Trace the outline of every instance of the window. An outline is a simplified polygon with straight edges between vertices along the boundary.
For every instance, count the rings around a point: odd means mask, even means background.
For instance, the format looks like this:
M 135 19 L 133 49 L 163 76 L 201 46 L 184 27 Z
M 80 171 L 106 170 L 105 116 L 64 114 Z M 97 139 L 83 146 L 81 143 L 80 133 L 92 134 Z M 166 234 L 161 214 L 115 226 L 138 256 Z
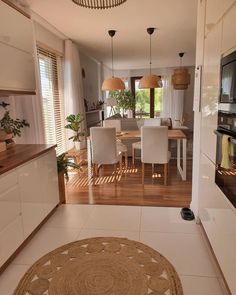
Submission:
M 42 96 L 42 103 L 44 124 L 46 140 L 46 144 L 57 144 L 56 150 L 58 155 L 65 151 L 65 134 L 64 123 L 65 119 L 64 114 L 64 104 L 61 86 L 62 62 L 62 57 L 59 55 L 53 52 L 38 46 L 37 48 L 38 56 L 39 67 L 41 88 Z

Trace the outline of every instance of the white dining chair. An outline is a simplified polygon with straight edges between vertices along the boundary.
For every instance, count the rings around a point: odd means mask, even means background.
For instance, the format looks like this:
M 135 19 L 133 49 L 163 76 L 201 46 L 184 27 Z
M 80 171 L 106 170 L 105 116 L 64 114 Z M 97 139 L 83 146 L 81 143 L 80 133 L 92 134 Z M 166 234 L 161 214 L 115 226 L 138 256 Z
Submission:
M 142 183 L 144 186 L 145 168 L 145 164 L 164 164 L 164 184 L 167 185 L 168 168 L 168 164 L 171 156 L 171 154 L 168 149 L 168 127 L 164 126 L 143 126 L 141 129 L 141 151 L 142 173 Z
M 104 120 L 103 123 L 103 127 L 112 127 L 116 129 L 116 132 L 121 132 L 121 120 L 117 120 L 113 119 L 115 120 Z M 125 158 L 125 165 L 127 169 L 128 163 L 128 150 L 126 145 L 121 142 L 121 140 L 117 139 L 116 142 L 117 142 L 117 146 L 118 150 L 122 152 L 122 156 L 126 157 Z
M 90 129 L 90 134 L 91 146 L 92 156 L 93 172 L 94 176 L 97 176 L 98 172 L 98 167 L 101 165 L 114 165 L 115 179 L 116 181 L 117 175 L 117 163 L 120 163 L 120 169 L 122 173 L 122 152 L 117 148 L 116 139 L 116 130 L 117 129 L 108 127 L 109 128 L 103 127 L 93 127 L 91 128 Z
M 161 124 L 161 118 L 146 118 L 148 119 L 144 119 L 143 126 L 160 126 Z M 132 163 L 134 166 L 135 156 L 135 151 L 137 150 L 141 150 L 141 141 L 137 142 L 136 142 L 132 144 Z

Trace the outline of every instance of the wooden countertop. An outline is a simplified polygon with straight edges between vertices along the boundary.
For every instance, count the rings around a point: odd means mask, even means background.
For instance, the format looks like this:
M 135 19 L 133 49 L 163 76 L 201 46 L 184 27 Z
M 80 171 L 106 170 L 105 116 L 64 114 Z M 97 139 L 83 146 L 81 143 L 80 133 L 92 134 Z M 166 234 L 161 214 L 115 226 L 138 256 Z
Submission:
M 36 144 L 17 144 L 2 152 L 0 152 L 0 175 L 13 169 L 37 157 L 56 147 L 56 145 Z

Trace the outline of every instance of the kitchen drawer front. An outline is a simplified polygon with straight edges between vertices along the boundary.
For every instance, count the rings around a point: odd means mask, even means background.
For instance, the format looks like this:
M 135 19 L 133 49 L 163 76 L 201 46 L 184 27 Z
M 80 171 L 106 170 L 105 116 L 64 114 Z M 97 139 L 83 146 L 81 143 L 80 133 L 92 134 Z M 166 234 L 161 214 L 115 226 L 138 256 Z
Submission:
M 33 53 L 33 27 L 31 19 L 26 17 L 5 3 L 0 0 L 0 41 L 7 44 L 30 53 Z
M 5 73 L 0 76 L 0 90 L 16 91 L 35 92 L 36 86 L 35 78 L 34 59 L 32 54 L 22 51 L 13 47 L 0 42 L 0 57 L 1 55 L 0 64 L 0 68 Z
M 19 189 L 18 185 L 14 186 L 8 190 L 2 193 L 0 193 L 0 232 L 4 228 L 16 218 L 20 215 L 21 211 L 21 207 Z
M 23 241 L 23 233 L 22 220 L 21 216 L 19 216 L 5 228 L 1 231 L 0 232 L 0 268 L 7 260 L 17 249 L 22 243 Z
M 3 193 L 12 187 L 16 185 L 18 181 L 17 176 L 17 174 L 15 170 L 12 171 L 4 174 L 0 176 L 0 194 Z

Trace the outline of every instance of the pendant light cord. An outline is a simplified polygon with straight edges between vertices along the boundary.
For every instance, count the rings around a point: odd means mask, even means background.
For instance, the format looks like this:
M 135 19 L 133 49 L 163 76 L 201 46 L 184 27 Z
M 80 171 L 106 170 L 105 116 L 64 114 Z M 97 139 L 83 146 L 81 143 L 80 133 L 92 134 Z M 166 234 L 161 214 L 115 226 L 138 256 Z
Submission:
M 114 61 L 113 46 L 113 37 L 111 37 L 111 53 L 112 57 L 111 55 L 112 63 L 112 77 L 114 77 Z
M 152 61 L 152 41 L 151 43 L 152 40 L 151 39 L 152 37 L 150 33 L 150 75 L 151 75 Z

